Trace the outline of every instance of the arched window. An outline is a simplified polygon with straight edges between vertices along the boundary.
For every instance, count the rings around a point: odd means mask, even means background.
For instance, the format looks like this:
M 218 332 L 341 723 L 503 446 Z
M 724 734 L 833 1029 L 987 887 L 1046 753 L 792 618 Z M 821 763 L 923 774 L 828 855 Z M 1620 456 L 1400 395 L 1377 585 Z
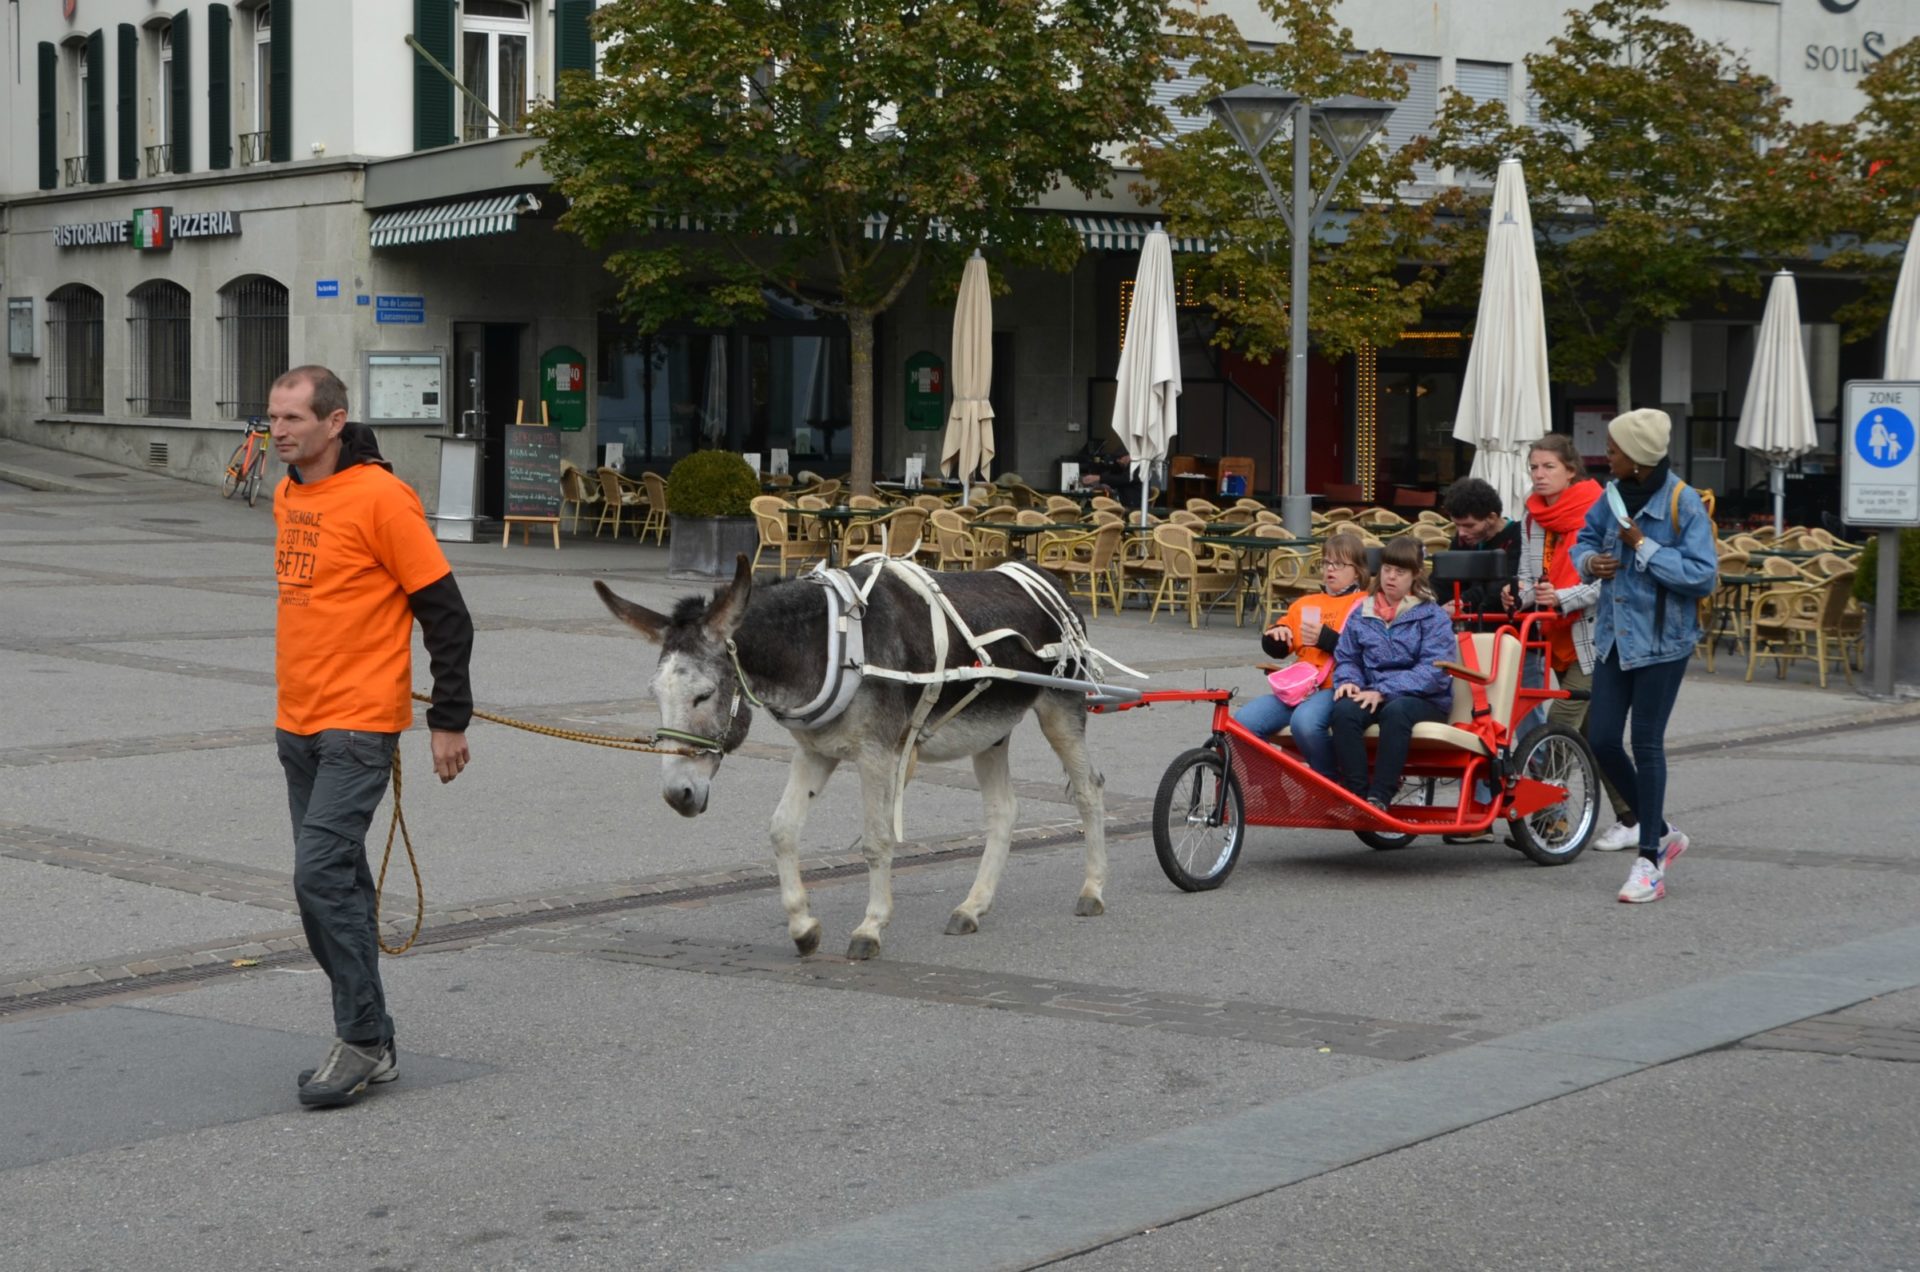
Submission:
M 266 276 L 248 275 L 234 280 L 221 289 L 219 319 L 222 356 L 222 398 L 217 404 L 224 418 L 241 419 L 266 414 L 268 393 L 273 380 L 289 368 L 288 291 L 283 285 Z
M 58 288 L 48 296 L 47 399 L 50 412 L 58 414 L 103 414 L 103 296 L 87 285 L 75 283 Z
M 532 34 L 532 20 L 526 0 L 462 0 L 461 79 L 474 96 L 482 100 L 499 120 L 497 124 L 472 100 L 463 96 L 463 140 L 470 141 L 521 130 L 528 103 L 530 90 L 528 58 Z
M 187 417 L 191 412 L 191 296 L 186 289 L 171 281 L 159 280 L 141 285 L 129 293 L 129 347 L 131 363 L 129 405 L 133 415 Z

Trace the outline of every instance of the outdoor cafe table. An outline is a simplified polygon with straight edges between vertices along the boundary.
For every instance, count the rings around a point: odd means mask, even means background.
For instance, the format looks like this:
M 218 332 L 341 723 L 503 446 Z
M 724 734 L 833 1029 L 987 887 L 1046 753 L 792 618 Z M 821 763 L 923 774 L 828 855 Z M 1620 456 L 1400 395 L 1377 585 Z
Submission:
M 1027 540 L 1036 535 L 1047 533 L 1089 534 L 1096 530 L 1096 526 L 1086 523 L 1049 523 L 1034 525 L 976 520 L 968 527 L 976 532 L 982 530 L 1008 535 L 1012 555 L 1016 560 L 1027 557 Z
M 1227 548 L 1235 553 L 1236 564 L 1241 573 L 1241 588 L 1247 588 L 1259 579 L 1259 567 L 1256 563 L 1257 558 L 1276 549 L 1285 549 L 1297 552 L 1310 552 L 1319 545 L 1311 539 L 1274 538 L 1249 534 L 1232 535 L 1210 534 L 1195 534 L 1192 539 L 1193 543 Z M 1225 596 L 1223 592 L 1208 604 L 1208 613 Z
M 1731 652 L 1740 653 L 1743 634 L 1740 619 L 1751 608 L 1752 589 L 1775 584 L 1793 584 L 1804 580 L 1760 573 L 1720 574 L 1711 616 L 1711 625 L 1706 637 L 1710 643 L 1726 638 Z

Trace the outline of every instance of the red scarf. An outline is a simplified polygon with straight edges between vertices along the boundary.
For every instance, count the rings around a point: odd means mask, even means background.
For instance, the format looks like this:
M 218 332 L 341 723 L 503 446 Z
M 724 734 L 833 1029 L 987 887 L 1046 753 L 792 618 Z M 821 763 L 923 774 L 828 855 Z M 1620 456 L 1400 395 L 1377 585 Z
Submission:
M 1573 543 L 1591 508 L 1603 495 L 1602 487 L 1591 479 L 1583 478 L 1573 484 L 1550 505 L 1539 493 L 1530 495 L 1526 504 L 1528 518 L 1544 530 L 1543 575 L 1557 592 L 1577 587 L 1582 581 L 1571 559 Z M 1554 665 L 1557 671 L 1571 665 L 1576 656 L 1571 630 L 1574 619 L 1565 615 L 1548 623 Z

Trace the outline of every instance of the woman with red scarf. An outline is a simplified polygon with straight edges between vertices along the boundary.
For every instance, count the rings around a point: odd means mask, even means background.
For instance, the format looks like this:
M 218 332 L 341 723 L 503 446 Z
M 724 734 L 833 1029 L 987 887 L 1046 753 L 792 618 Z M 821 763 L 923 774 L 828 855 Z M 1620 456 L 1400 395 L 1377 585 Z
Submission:
M 1583 581 L 1571 558 L 1571 549 L 1592 505 L 1604 495 L 1599 483 L 1583 476 L 1583 463 L 1568 434 L 1548 434 L 1533 442 L 1528 457 L 1533 490 L 1526 503 L 1522 529 L 1522 548 L 1516 583 L 1517 607 L 1559 611 L 1559 617 L 1543 621 L 1550 643 L 1549 657 L 1561 689 L 1589 691 L 1594 663 L 1593 610 L 1601 591 L 1599 581 Z M 1631 847 L 1637 840 L 1635 815 L 1604 775 L 1602 780 L 1616 817 L 1616 825 L 1593 842 L 1596 849 L 1611 850 Z M 1547 707 L 1547 721 L 1584 733 L 1590 703 L 1585 698 L 1556 700 Z M 1530 655 L 1526 680 L 1531 686 L 1544 683 L 1537 662 Z

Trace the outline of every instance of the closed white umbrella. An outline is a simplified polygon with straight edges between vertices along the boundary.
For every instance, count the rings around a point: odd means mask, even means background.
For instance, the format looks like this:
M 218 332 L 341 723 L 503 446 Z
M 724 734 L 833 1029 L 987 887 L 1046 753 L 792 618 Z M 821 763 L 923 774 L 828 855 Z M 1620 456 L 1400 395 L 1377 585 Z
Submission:
M 703 441 L 708 447 L 718 448 L 727 440 L 727 371 L 726 336 L 716 333 L 709 340 L 709 359 L 701 418 Z
M 1164 460 L 1178 431 L 1177 401 L 1183 390 L 1170 240 L 1157 224 L 1143 243 L 1118 371 L 1111 427 L 1131 457 L 1134 474 L 1141 481 L 1144 524 L 1153 465 Z
M 1491 210 L 1491 222 L 1498 224 L 1510 216 L 1524 229 L 1530 241 L 1533 233 L 1533 225 L 1521 161 L 1510 157 L 1501 161 L 1497 171 Z
M 977 477 L 986 479 L 994 454 L 993 409 L 988 399 L 992 380 L 992 302 L 986 262 L 977 249 L 966 263 L 957 296 L 952 341 L 951 380 L 954 394 L 941 450 L 941 470 L 960 477 L 965 499 Z
M 1744 449 L 1765 456 L 1769 462 L 1776 534 L 1784 527 L 1784 485 L 1786 468 L 1794 459 L 1817 448 L 1817 440 L 1794 276 L 1784 269 L 1774 276 L 1766 303 L 1735 442 Z
M 1889 317 L 1884 379 L 1897 381 L 1920 381 L 1920 219 L 1916 219 L 1903 260 Z
M 1547 432 L 1550 399 L 1544 308 L 1532 235 L 1514 215 L 1503 215 L 1490 229 L 1478 314 L 1452 436 L 1476 448 L 1470 474 L 1485 480 L 1499 493 L 1505 513 L 1518 517 L 1532 488 L 1526 460 L 1529 444 Z M 1518 164 L 1512 163 L 1513 180 L 1518 181 Z M 1502 163 L 1502 177 L 1511 165 Z

